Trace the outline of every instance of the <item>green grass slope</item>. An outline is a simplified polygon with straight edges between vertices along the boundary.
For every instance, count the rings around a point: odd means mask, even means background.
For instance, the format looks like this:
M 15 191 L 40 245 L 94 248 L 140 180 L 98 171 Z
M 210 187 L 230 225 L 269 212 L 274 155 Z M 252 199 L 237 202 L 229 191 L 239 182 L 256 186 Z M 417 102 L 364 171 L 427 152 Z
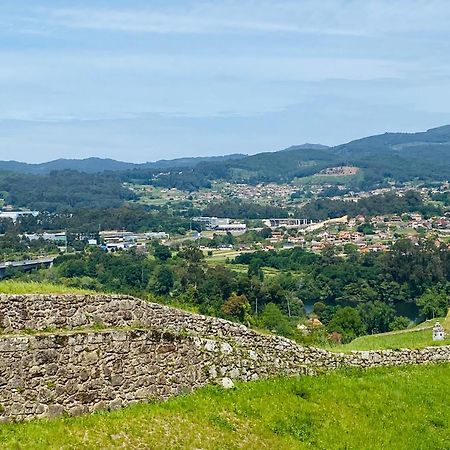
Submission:
M 70 287 L 59 284 L 55 284 L 44 282 L 27 282 L 12 280 L 0 281 L 0 294 L 84 294 L 92 292 L 87 290 L 79 289 L 74 287 Z
M 409 329 L 371 335 L 362 336 L 347 344 L 332 348 L 332 350 L 346 351 L 359 350 L 397 349 L 404 348 L 421 348 L 436 345 L 450 345 L 450 310 L 447 317 L 436 318 L 427 321 Z M 447 334 L 444 341 L 432 341 L 432 328 L 438 320 L 443 326 Z
M 447 404 L 450 393 L 450 364 L 426 366 L 339 371 L 316 377 L 285 378 L 238 384 L 236 390 L 224 391 L 217 387 L 208 387 L 191 394 L 160 403 L 136 405 L 119 411 L 78 417 L 34 421 L 30 423 L 0 425 L 0 441 L 2 449 L 106 449 L 115 448 L 184 449 L 353 449 L 448 449 L 450 441 L 450 409 Z

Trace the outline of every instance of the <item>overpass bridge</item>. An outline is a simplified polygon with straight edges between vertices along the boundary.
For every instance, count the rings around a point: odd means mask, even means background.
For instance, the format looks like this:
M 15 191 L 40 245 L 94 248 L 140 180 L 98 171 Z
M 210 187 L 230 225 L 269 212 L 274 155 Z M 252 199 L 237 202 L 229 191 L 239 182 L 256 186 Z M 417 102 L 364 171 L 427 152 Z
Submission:
M 34 269 L 52 267 L 53 262 L 56 257 L 45 257 L 31 260 L 13 261 L 0 262 L 0 279 L 5 277 L 8 268 L 16 268 L 22 270 L 26 272 L 31 271 Z

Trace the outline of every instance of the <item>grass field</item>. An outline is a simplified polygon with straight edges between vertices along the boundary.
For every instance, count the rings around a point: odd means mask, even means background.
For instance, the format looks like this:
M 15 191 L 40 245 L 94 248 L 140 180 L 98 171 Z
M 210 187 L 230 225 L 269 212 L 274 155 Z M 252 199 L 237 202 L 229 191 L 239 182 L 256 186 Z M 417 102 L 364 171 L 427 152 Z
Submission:
M 64 293 L 82 294 L 89 293 L 89 291 L 71 287 L 68 287 L 60 284 L 56 284 L 40 282 L 24 282 L 13 280 L 0 281 L 0 294 L 29 294 L 33 293 L 38 294 L 66 294 Z
M 206 256 L 206 262 L 213 266 L 222 264 L 222 265 L 226 264 L 227 260 L 231 262 L 234 258 L 242 253 L 247 253 L 237 250 L 232 250 L 225 249 L 223 250 L 214 250 L 212 256 Z M 248 265 L 244 264 L 230 264 L 226 266 L 231 270 L 241 273 L 247 273 L 248 269 Z M 265 275 L 270 276 L 278 275 L 280 272 L 280 270 L 275 268 L 269 267 L 263 267 L 262 269 Z M 292 273 L 296 273 L 295 271 Z
M 444 341 L 434 342 L 432 339 L 432 333 L 430 328 L 426 330 L 419 330 L 406 333 L 386 334 L 369 335 L 358 338 L 348 344 L 343 345 L 332 349 L 341 351 L 358 350 L 396 349 L 405 348 L 421 348 L 434 345 L 450 345 L 450 339 L 446 338 Z
M 145 449 L 312 449 L 409 449 L 448 449 L 450 441 L 450 409 L 447 404 L 450 393 L 450 365 L 440 365 L 362 370 L 345 370 L 315 377 L 283 378 L 237 385 L 236 389 L 227 391 L 214 387 L 208 387 L 191 394 L 160 403 L 135 405 L 120 411 L 69 418 L 34 421 L 30 423 L 0 425 L 0 445 L 2 449 L 108 449 L 112 448 Z
M 366 350 L 388 349 L 411 348 L 421 348 L 433 345 L 450 345 L 450 310 L 447 317 L 436 318 L 420 324 L 414 328 L 386 333 L 362 336 L 347 344 L 333 347 L 332 350 L 337 351 Z M 447 336 L 445 340 L 436 342 L 432 340 L 432 329 L 437 320 L 440 322 L 446 330 Z
M 207 262 L 214 265 L 219 264 L 223 264 L 228 260 L 233 260 L 234 258 L 242 253 L 243 252 L 239 250 L 229 249 L 219 249 L 217 250 L 213 250 L 213 255 L 211 256 L 206 256 L 205 252 L 206 260 Z

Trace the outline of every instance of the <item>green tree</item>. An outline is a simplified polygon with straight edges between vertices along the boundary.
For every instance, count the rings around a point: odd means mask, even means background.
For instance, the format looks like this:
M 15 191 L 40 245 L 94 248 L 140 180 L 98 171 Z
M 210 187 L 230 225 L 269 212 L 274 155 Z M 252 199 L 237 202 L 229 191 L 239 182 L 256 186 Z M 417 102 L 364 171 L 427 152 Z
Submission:
M 375 300 L 377 298 L 377 294 L 375 290 L 370 286 L 366 280 L 361 280 L 358 282 L 350 283 L 345 286 L 342 291 L 342 296 L 337 298 L 336 301 L 341 304 L 346 305 L 355 305 L 360 303 L 364 303 Z
M 420 310 L 422 316 L 426 318 L 433 318 L 446 315 L 449 305 L 448 296 L 445 290 L 431 289 L 427 289 L 424 294 L 417 299 L 416 303 Z
M 249 320 L 251 309 L 250 304 L 246 296 L 242 294 L 240 295 L 232 293 L 222 306 L 221 310 L 224 315 L 228 317 L 236 319 L 242 322 L 249 322 Z
M 321 315 L 324 311 L 326 307 L 326 305 L 322 302 L 315 302 L 313 306 L 313 312 L 320 318 Z
M 257 260 L 253 260 L 253 258 L 248 266 L 248 268 L 247 273 L 250 278 L 255 277 L 262 281 L 264 280 L 264 273 L 262 269 L 261 270 L 260 262 Z
M 156 259 L 163 262 L 167 261 L 171 256 L 171 252 L 169 247 L 156 243 L 153 249 L 153 253 Z
M 407 317 L 403 316 L 396 316 L 390 325 L 390 331 L 401 330 L 405 329 L 410 325 L 411 321 Z
M 86 274 L 86 267 L 85 263 L 83 259 L 69 259 L 60 266 L 60 272 L 63 277 L 67 277 L 69 278 L 82 276 Z
M 188 262 L 188 264 L 197 264 L 201 263 L 204 259 L 205 257 L 203 253 L 199 248 L 194 246 L 195 245 L 188 245 L 179 252 L 178 255 L 180 257 Z
M 348 342 L 359 336 L 363 335 L 365 332 L 365 328 L 360 315 L 357 309 L 348 306 L 338 308 L 336 312 L 326 328 L 330 332 L 337 332 L 343 335 L 343 342 Z
M 151 291 L 157 295 L 165 295 L 169 294 L 174 284 L 174 277 L 172 271 L 166 265 L 162 265 L 157 267 L 155 271 L 154 275 L 151 279 L 149 285 Z
M 369 301 L 371 302 L 364 303 L 358 306 L 358 310 L 368 332 L 371 333 L 377 333 L 389 331 L 391 323 L 394 319 L 395 315 L 395 311 L 393 307 L 379 301 Z
M 267 227 L 265 227 L 259 232 L 261 237 L 261 238 L 266 239 L 272 237 L 272 232 L 271 228 Z
M 265 307 L 261 317 L 262 322 L 264 327 L 281 335 L 286 336 L 290 336 L 292 333 L 292 328 L 287 317 L 284 315 L 278 306 L 273 303 L 268 303 Z

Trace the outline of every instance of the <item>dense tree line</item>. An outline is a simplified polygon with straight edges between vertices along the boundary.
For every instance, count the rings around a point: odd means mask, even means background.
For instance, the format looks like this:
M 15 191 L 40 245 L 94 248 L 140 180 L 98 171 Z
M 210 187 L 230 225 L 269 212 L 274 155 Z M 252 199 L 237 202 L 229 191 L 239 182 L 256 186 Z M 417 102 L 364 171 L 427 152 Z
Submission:
M 88 208 L 62 212 L 51 213 L 47 212 L 41 213 L 36 217 L 29 215 L 19 217 L 15 223 L 9 219 L 0 219 L 0 233 L 9 232 L 17 234 L 27 232 L 41 232 L 45 230 L 66 230 L 70 233 L 96 233 L 101 230 L 123 229 L 134 232 L 145 231 L 165 231 L 169 233 L 183 233 L 190 228 L 191 224 L 189 219 L 179 215 L 167 208 L 150 209 L 135 205 L 127 205 L 116 208 Z
M 302 217 L 314 220 L 321 220 L 349 215 L 350 217 L 354 217 L 358 215 L 372 216 L 376 215 L 397 214 L 412 212 L 419 212 L 426 216 L 436 215 L 441 213 L 440 208 L 425 203 L 417 191 L 409 190 L 402 196 L 392 193 L 388 193 L 381 195 L 373 195 L 366 198 L 362 198 L 355 202 L 339 200 L 334 200 L 321 198 L 313 201 L 301 208 L 298 214 Z
M 226 201 L 210 204 L 203 210 L 202 214 L 206 216 L 229 217 L 233 218 L 246 219 L 284 218 L 288 217 L 289 213 L 288 209 L 275 206 L 237 200 L 226 200 Z
M 204 174 L 197 172 L 193 169 L 188 167 L 189 168 L 169 168 L 166 172 L 161 172 L 161 169 L 151 168 L 153 169 L 135 169 L 124 172 L 120 175 L 122 180 L 128 182 L 146 185 L 151 185 L 166 188 L 176 188 L 185 191 L 195 191 L 201 188 L 211 188 L 211 180 Z
M 312 254 L 300 249 L 296 249 L 278 252 L 260 252 L 243 254 L 235 258 L 236 263 L 247 264 L 255 274 L 265 267 L 272 267 L 284 271 L 293 271 L 300 274 L 297 278 L 296 294 L 300 300 L 306 304 L 314 304 L 318 315 L 331 331 L 341 332 L 347 318 L 351 323 L 357 316 L 363 325 L 356 330 L 347 329 L 347 337 L 368 332 L 383 332 L 399 325 L 398 312 L 405 309 L 405 305 L 415 305 L 421 312 L 422 316 L 427 318 L 445 314 L 448 306 L 448 297 L 450 293 L 450 250 L 445 247 L 439 248 L 433 242 L 425 241 L 418 246 L 407 240 L 399 240 L 390 252 L 382 254 L 354 254 L 347 258 L 337 257 L 330 248 L 321 255 Z M 337 319 L 332 320 L 336 314 L 345 308 L 345 312 L 340 312 Z
M 10 174 L 0 178 L 0 190 L 6 192 L 6 202 L 15 206 L 50 212 L 71 210 L 81 208 L 102 208 L 119 207 L 126 201 L 135 199 L 135 195 L 129 190 L 122 186 L 120 178 L 112 174 L 89 174 L 68 170 L 63 171 L 56 171 L 43 175 L 21 174 Z
M 227 200 L 220 203 L 209 204 L 201 214 L 208 216 L 228 217 L 246 219 L 283 218 L 291 216 L 316 220 L 322 220 L 339 217 L 346 215 L 353 217 L 358 215 L 371 216 L 377 215 L 400 214 L 414 212 L 419 212 L 426 217 L 441 214 L 442 210 L 436 206 L 425 202 L 417 191 L 411 190 L 402 195 L 398 195 L 394 193 L 388 193 L 380 195 L 374 195 L 354 201 L 334 200 L 326 198 L 321 198 L 312 201 L 301 208 L 285 208 L 248 202 L 240 200 Z
M 80 287 L 109 292 L 122 292 L 136 295 L 157 297 L 160 301 L 193 308 L 202 313 L 220 316 L 250 325 L 262 326 L 288 336 L 300 338 L 294 326 L 305 313 L 304 305 L 313 305 L 313 309 L 328 331 L 338 333 L 345 342 L 362 334 L 380 332 L 406 327 L 411 321 L 400 312 L 409 305 L 420 311 L 423 319 L 446 314 L 450 289 L 450 251 L 426 241 L 417 246 L 406 240 L 397 242 L 391 252 L 384 254 L 354 254 L 347 258 L 338 257 L 330 249 L 319 256 L 299 249 L 276 252 L 260 252 L 244 254 L 236 258 L 236 263 L 247 265 L 247 272 L 232 270 L 232 265 L 212 266 L 206 264 L 203 253 L 198 247 L 188 246 L 176 252 L 156 243 L 151 249 L 151 257 L 131 252 L 106 253 L 98 249 L 92 249 L 81 254 L 60 256 L 52 269 L 43 270 L 27 277 L 50 280 Z M 280 269 L 278 274 L 270 276 L 263 274 L 266 266 Z
M 450 191 L 445 191 L 443 192 L 437 193 L 432 195 L 432 200 L 436 201 L 441 202 L 446 206 L 450 206 Z
M 58 246 L 54 243 L 41 239 L 28 240 L 25 236 L 20 236 L 13 232 L 8 232 L 0 235 L 0 260 L 13 260 L 28 259 L 36 255 L 45 255 L 58 252 Z

